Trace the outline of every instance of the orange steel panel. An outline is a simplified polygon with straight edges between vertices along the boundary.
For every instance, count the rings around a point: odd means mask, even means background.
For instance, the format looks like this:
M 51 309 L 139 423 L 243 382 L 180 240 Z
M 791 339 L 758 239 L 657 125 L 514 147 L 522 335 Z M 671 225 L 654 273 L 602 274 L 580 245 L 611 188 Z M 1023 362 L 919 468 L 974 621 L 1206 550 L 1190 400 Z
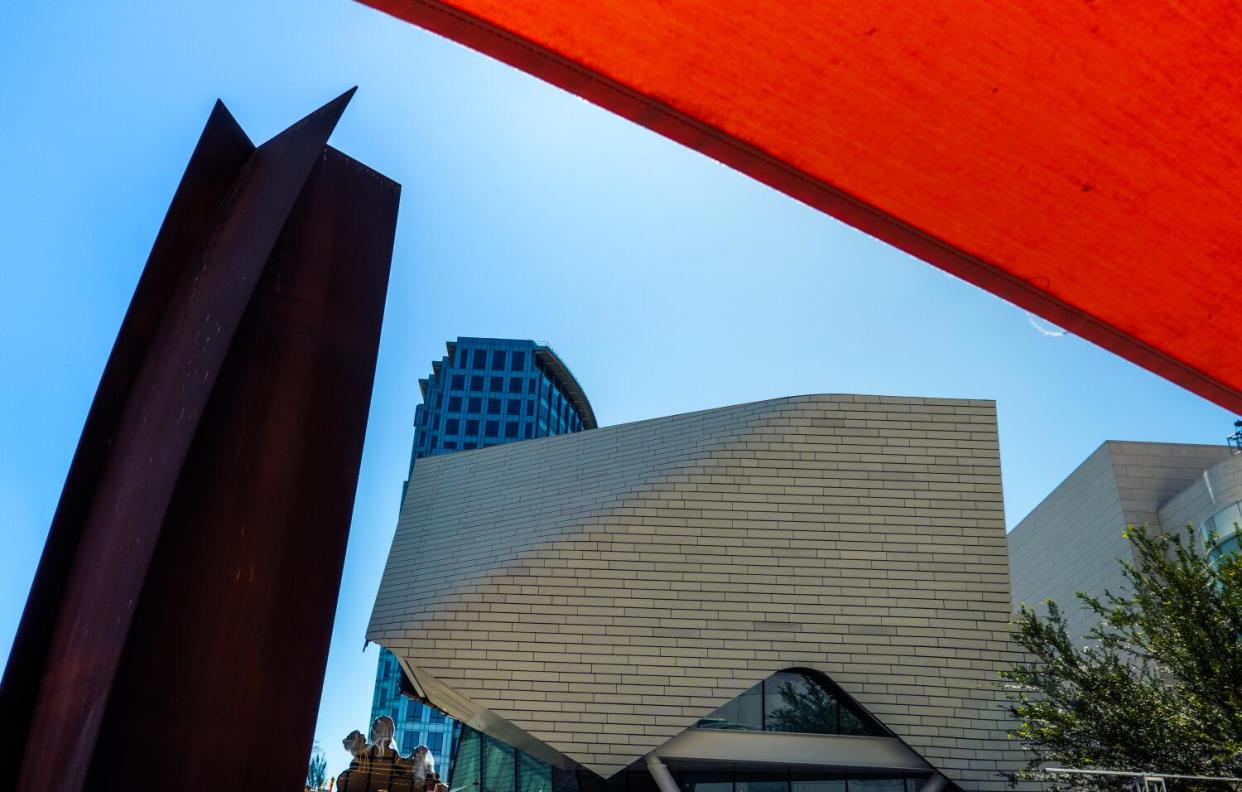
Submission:
M 1061 325 L 1228 408 L 1242 412 L 1242 321 L 1230 308 L 1240 277 L 1242 165 L 1242 13 L 1229 2 L 1140 3 L 1105 0 L 1066 3 L 968 2 L 961 0 L 818 2 L 619 0 L 586 3 L 557 0 L 363 0 L 369 4 L 496 57 L 670 137 Z

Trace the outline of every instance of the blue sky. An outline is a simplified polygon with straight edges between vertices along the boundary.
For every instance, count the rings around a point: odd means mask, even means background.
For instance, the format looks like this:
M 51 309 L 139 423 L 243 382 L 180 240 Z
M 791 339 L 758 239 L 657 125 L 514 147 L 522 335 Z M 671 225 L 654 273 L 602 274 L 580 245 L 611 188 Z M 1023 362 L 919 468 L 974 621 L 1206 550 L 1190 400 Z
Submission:
M 1073 336 L 1047 337 L 1015 308 L 715 163 L 523 74 L 348 0 L 179 3 L 134 0 L 120 4 L 28 3 L 6 7 L 0 33 L 0 174 L 0 377 L 0 656 L 6 657 L 71 456 L 103 365 L 152 240 L 213 100 L 222 97 L 257 143 L 354 83 L 361 87 L 331 143 L 404 184 L 373 404 L 317 734 L 336 773 L 346 760 L 338 740 L 368 719 L 376 651 L 362 651 L 364 630 L 393 532 L 421 378 L 456 335 L 532 338 L 549 341 L 573 368 L 603 425 L 802 392 L 839 392 L 991 398 L 998 401 L 1006 507 L 1011 526 L 1105 438 L 1219 443 L 1234 416 Z

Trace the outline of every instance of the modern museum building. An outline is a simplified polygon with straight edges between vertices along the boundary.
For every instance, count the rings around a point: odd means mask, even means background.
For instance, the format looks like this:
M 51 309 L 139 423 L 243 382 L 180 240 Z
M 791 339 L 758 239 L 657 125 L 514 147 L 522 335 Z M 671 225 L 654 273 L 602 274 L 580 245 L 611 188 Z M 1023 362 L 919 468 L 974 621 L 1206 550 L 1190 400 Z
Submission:
M 413 468 L 367 636 L 398 658 L 406 693 L 457 719 L 451 767 L 441 769 L 451 789 L 487 792 L 588 792 L 605 789 L 674 792 L 895 792 L 1002 789 L 1024 760 L 1009 723 L 998 673 L 1018 656 L 1009 639 L 1010 589 L 995 409 L 991 401 L 815 394 L 758 402 L 420 459 Z

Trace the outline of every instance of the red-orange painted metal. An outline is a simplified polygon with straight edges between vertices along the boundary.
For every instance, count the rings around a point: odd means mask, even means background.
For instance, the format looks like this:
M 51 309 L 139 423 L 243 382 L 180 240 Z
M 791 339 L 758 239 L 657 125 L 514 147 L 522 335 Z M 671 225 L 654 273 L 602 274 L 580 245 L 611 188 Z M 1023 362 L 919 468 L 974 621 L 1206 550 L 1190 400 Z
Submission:
M 399 194 L 397 185 L 324 145 L 349 98 L 347 93 L 255 150 L 220 105 L 214 112 L 176 197 L 128 314 L 88 421 L 0 692 L 8 727 L 18 732 L 4 749 L 22 790 L 142 789 L 296 788 L 305 770 L 340 577 L 369 402 Z M 272 741 L 273 717 L 282 736 Z
M 706 154 L 1035 313 L 1231 409 L 1242 412 L 1242 322 L 1232 304 L 1242 282 L 1242 90 L 1242 18 L 1227 0 L 1194 0 L 1173 4 L 1092 0 L 1070 3 L 972 3 L 953 0 L 753 3 L 746 0 L 602 0 L 361 0 L 376 7 L 509 63 Z

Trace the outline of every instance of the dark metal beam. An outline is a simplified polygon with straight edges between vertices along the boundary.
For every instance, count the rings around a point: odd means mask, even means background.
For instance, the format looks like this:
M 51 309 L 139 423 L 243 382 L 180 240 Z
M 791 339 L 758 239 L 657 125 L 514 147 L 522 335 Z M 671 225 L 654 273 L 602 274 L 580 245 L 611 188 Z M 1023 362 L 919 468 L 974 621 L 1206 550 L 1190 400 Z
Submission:
M 26 707 L 17 788 L 37 791 L 122 788 L 217 789 L 242 782 L 247 788 L 295 788 L 305 770 L 332 624 L 365 429 L 399 196 L 399 186 L 324 145 L 351 94 L 345 94 L 233 164 L 229 188 L 206 194 L 190 182 L 194 159 L 177 197 L 216 209 L 191 216 L 171 210 L 160 239 L 191 240 L 170 251 L 158 288 L 135 294 L 158 307 L 159 318 L 130 333 L 128 316 L 119 340 L 141 335 L 122 378 L 127 385 L 96 396 L 106 426 L 93 426 L 94 408 L 83 438 L 107 437 L 89 476 L 71 477 L 61 501 L 79 504 L 55 524 L 57 579 L 49 581 L 42 565 L 18 637 L 33 625 L 29 653 L 5 671 L 3 697 L 21 699 L 15 687 L 36 682 L 38 695 Z M 234 155 L 241 147 L 214 115 L 203 138 Z

